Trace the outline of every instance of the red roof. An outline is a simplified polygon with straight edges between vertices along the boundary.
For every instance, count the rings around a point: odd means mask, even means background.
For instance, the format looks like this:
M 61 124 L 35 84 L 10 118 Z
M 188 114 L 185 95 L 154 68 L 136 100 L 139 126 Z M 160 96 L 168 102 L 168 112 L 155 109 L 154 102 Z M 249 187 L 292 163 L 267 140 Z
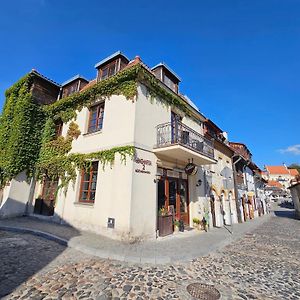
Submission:
M 283 188 L 283 185 L 276 181 L 275 181 L 269 180 L 271 181 L 268 181 L 267 185 L 272 187 Z
M 266 170 L 271 174 L 284 174 L 288 175 L 290 174 L 288 169 L 284 166 L 265 166 Z
M 299 174 L 298 170 L 296 169 L 289 169 L 289 171 L 292 177 L 293 176 L 298 176 Z

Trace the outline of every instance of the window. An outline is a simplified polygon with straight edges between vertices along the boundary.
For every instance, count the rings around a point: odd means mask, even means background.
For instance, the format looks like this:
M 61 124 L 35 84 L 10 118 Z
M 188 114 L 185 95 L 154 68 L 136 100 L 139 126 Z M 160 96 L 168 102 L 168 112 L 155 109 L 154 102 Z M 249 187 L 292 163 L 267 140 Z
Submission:
M 94 106 L 90 109 L 89 123 L 88 126 L 88 133 L 96 132 L 101 130 L 103 125 L 104 109 L 104 103 L 101 103 L 101 104 Z
M 96 189 L 97 180 L 98 166 L 98 162 L 93 162 L 91 167 L 88 171 L 83 169 L 81 173 L 81 177 L 80 192 L 79 202 L 88 203 L 94 203 L 95 199 Z
M 102 68 L 101 71 L 100 79 L 103 80 L 107 78 L 116 74 L 116 72 L 117 62 L 115 61 L 111 63 Z
M 174 83 L 171 78 L 170 78 L 165 74 L 164 73 L 163 81 L 170 89 L 177 93 L 178 92 L 177 88 L 177 84 Z

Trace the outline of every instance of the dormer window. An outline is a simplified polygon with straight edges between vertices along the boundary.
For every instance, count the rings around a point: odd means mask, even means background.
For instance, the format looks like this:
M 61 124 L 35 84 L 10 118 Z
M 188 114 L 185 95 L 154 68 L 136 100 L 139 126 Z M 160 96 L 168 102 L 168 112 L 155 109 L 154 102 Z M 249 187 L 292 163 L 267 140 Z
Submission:
M 129 61 L 127 57 L 123 55 L 120 51 L 118 51 L 105 59 L 96 64 L 95 67 L 98 71 L 97 76 L 97 80 L 99 81 L 104 80 L 114 75 L 121 70 L 127 65 Z
M 117 61 L 113 61 L 113 62 L 107 65 L 102 68 L 99 69 L 99 76 L 100 80 L 103 80 L 107 78 L 116 74 L 117 70 Z
M 77 75 L 68 80 L 63 83 L 62 84 L 62 98 L 67 97 L 79 91 L 86 85 L 90 82 L 89 81 L 80 75 Z
M 178 93 L 178 87 L 180 80 L 180 79 L 176 73 L 169 68 L 166 64 L 162 63 L 159 64 L 152 68 L 152 70 L 157 78 L 161 80 L 166 86 L 176 93 Z

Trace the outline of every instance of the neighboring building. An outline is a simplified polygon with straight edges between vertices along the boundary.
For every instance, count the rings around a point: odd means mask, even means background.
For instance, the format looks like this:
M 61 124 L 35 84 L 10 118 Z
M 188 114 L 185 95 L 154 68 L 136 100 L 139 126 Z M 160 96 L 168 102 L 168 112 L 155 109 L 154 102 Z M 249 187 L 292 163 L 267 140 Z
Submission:
M 284 190 L 289 191 L 287 189 L 290 185 L 295 179 L 299 174 L 297 170 L 295 169 L 288 169 L 285 165 L 279 166 L 269 166 L 265 166 L 264 178 L 269 181 L 275 181 L 281 184 L 282 185 Z
M 0 187 L 0 217 L 10 217 L 14 216 L 23 215 L 26 211 L 28 203 L 32 197 L 33 190 L 34 186 L 34 179 L 28 180 L 25 170 L 19 174 L 4 186 L 2 189 Z M 61 86 L 53 81 L 42 75 L 35 70 L 33 70 L 28 74 L 31 76 L 32 80 L 30 88 L 32 97 L 33 97 L 33 102 L 39 105 L 47 105 L 52 103 L 56 101 L 58 97 Z
M 266 192 L 267 180 L 264 179 L 262 175 L 262 171 L 257 167 L 256 171 L 255 169 L 254 172 L 254 176 L 256 195 L 256 201 L 258 209 L 257 211 L 259 216 L 268 213 L 268 209 L 267 209 L 269 201 L 269 199 L 267 196 Z
M 238 222 L 244 222 L 248 220 L 253 218 L 258 215 L 258 207 L 256 202 L 256 198 L 254 176 L 254 172 L 257 168 L 255 164 L 252 161 L 252 155 L 246 145 L 242 143 L 233 142 L 229 142 L 230 147 L 233 149 L 235 153 L 232 159 L 233 163 L 234 176 L 237 199 L 236 203 L 237 207 Z
M 206 176 L 209 188 L 210 205 L 211 217 L 211 224 L 215 227 L 220 227 L 224 225 L 230 225 L 238 222 L 237 216 L 234 187 L 234 183 L 232 165 L 232 156 L 234 155 L 234 151 L 229 146 L 226 132 L 223 132 L 215 123 L 210 120 L 205 120 L 205 136 L 209 139 L 214 139 L 215 157 L 217 163 L 205 167 L 206 171 Z

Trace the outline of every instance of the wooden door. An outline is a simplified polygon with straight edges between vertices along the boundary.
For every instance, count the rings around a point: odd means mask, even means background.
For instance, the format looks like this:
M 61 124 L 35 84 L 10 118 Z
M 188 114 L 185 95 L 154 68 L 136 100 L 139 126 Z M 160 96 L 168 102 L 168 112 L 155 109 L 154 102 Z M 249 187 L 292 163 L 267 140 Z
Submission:
M 216 223 L 215 208 L 215 203 L 214 198 L 210 198 L 210 202 L 211 208 L 212 219 L 213 227 L 216 227 Z

